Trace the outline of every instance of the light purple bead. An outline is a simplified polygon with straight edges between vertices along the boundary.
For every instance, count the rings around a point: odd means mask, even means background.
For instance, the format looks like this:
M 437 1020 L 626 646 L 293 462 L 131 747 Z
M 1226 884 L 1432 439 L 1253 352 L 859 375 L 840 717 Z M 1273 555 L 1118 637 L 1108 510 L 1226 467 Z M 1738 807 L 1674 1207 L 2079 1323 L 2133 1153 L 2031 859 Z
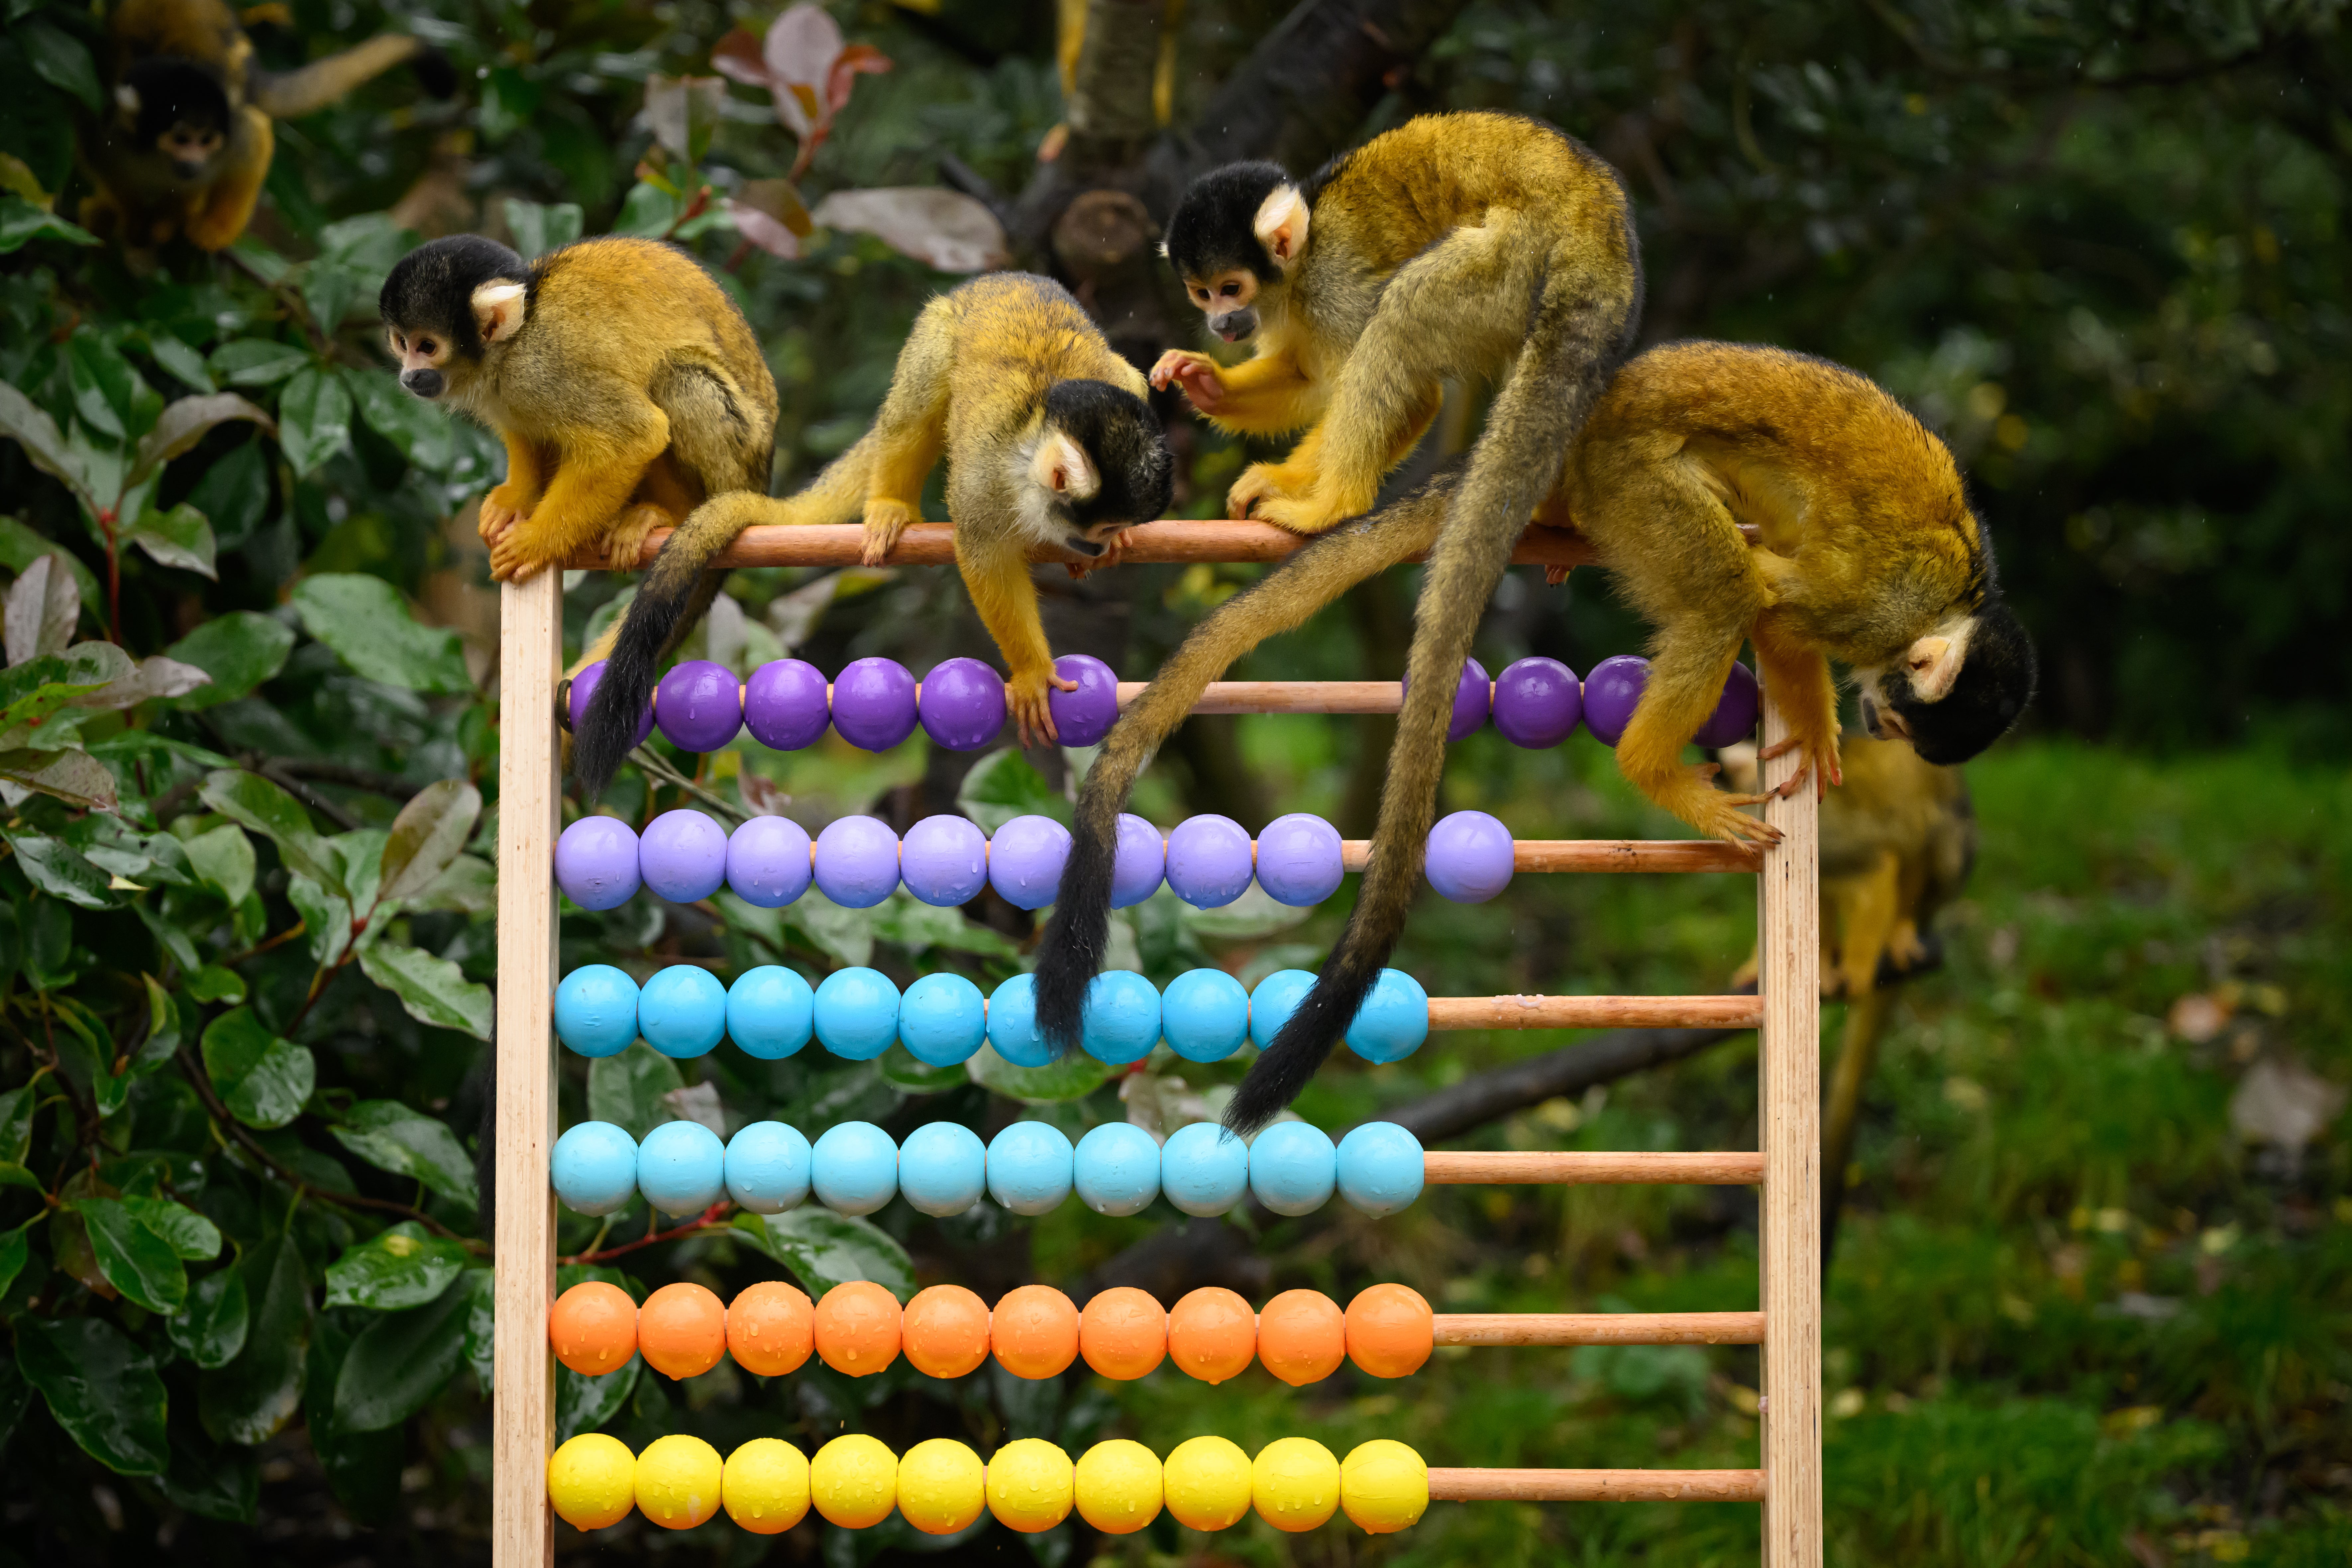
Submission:
M 1055 659 L 1055 671 L 1061 679 L 1077 680 L 1080 689 L 1071 693 L 1049 688 L 1048 707 L 1061 745 L 1074 747 L 1095 745 L 1106 737 L 1118 719 L 1117 677 L 1103 661 L 1086 655 L 1067 655 Z
M 814 844 L 814 874 L 817 888 L 834 903 L 852 909 L 870 908 L 885 900 L 898 884 L 898 840 L 887 823 L 869 816 L 851 816 L 838 819 L 823 828 Z
M 1166 879 L 1181 900 L 1198 909 L 1218 908 L 1232 903 L 1246 890 L 1253 874 L 1252 846 L 1247 831 L 1231 818 L 1212 814 L 1190 817 L 1172 829 L 1167 843 Z
M 1277 902 L 1291 908 L 1316 905 L 1337 892 L 1344 875 L 1342 844 L 1338 829 L 1326 821 L 1307 814 L 1290 814 L 1274 820 L 1259 833 L 1256 847 L 1256 877 L 1261 887 Z
M 992 889 L 1017 908 L 1034 910 L 1055 900 L 1072 838 L 1067 829 L 1048 816 L 1024 816 L 1010 819 L 999 827 L 990 839 L 988 880 Z
M 612 816 L 593 814 L 576 820 L 561 834 L 554 856 L 554 874 L 560 889 L 582 910 L 603 910 L 617 907 L 635 894 L 640 884 L 638 837 L 626 824 Z
M 742 694 L 742 715 L 745 727 L 761 744 L 776 750 L 798 750 L 809 746 L 821 737 L 828 724 L 828 706 L 824 677 L 812 664 L 790 658 L 767 662 L 752 673 Z
M 834 685 L 832 708 L 835 729 L 854 745 L 867 751 L 881 751 L 896 745 L 910 735 L 919 721 L 916 680 L 904 666 L 883 657 L 856 660 L 841 671 Z
M 1115 864 L 1112 878 L 1111 908 L 1128 908 L 1150 898 L 1162 883 L 1165 863 L 1165 842 L 1158 828 L 1142 817 L 1124 813 L 1118 818 Z
M 988 880 L 987 839 L 976 824 L 959 816 L 940 815 L 921 819 L 909 829 L 900 845 L 900 876 L 910 893 L 923 903 L 940 907 L 959 907 L 979 896 Z
M 1515 745 L 1530 749 L 1547 748 L 1563 742 L 1575 730 L 1583 710 L 1577 674 L 1561 661 L 1547 658 L 1532 657 L 1515 661 L 1497 678 L 1493 700 L 1493 717 L 1496 729 Z
M 1648 659 L 1635 656 L 1615 656 L 1598 664 L 1585 680 L 1583 693 L 1583 721 L 1587 729 L 1604 743 L 1614 748 L 1631 718 L 1646 684 Z
M 1500 894 L 1511 880 L 1514 860 L 1512 837 L 1507 827 L 1496 817 L 1479 811 L 1460 811 L 1445 816 L 1432 829 L 1427 846 L 1426 874 L 1433 889 L 1452 902 L 1484 902 Z
M 1717 708 L 1694 738 L 1696 743 L 1706 748 L 1720 748 L 1748 739 L 1755 728 L 1760 707 L 1759 685 L 1754 672 L 1745 664 L 1734 662 Z
M 678 748 L 694 753 L 719 750 L 736 736 L 741 721 L 741 690 L 734 672 L 712 660 L 692 660 L 675 665 L 662 679 L 656 691 L 655 712 L 662 734 Z
M 585 718 L 591 700 L 606 668 L 606 661 L 600 659 L 586 666 L 570 683 L 568 693 L 568 713 L 573 732 L 578 732 Z M 653 708 L 649 702 L 643 715 L 635 743 L 642 745 L 651 734 L 655 726 Z
M 760 816 L 743 822 L 729 838 L 726 861 L 727 884 L 749 904 L 764 909 L 779 908 L 793 902 L 806 891 L 812 881 L 812 844 L 807 833 L 794 821 L 782 816 Z
M 973 751 L 991 743 L 1002 731 L 1007 712 L 1004 681 L 991 667 L 974 658 L 956 658 L 934 666 L 920 684 L 918 719 L 929 739 L 951 751 Z
M 710 896 L 725 882 L 729 837 L 712 818 L 694 810 L 677 809 L 662 814 L 646 827 L 638 846 L 639 867 L 645 885 L 658 896 L 672 902 L 692 902 Z

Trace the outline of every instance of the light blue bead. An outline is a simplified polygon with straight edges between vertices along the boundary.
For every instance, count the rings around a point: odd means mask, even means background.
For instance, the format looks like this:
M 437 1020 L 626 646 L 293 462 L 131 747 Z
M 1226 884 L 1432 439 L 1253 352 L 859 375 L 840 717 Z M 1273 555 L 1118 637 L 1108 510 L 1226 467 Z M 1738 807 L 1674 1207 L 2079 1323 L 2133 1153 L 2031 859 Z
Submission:
M 782 1122 L 768 1121 L 751 1123 L 739 1130 L 726 1144 L 724 1169 L 728 1193 L 742 1208 L 763 1215 L 781 1213 L 799 1205 L 810 1193 L 813 1152 L 801 1131 Z
M 644 1038 L 659 1052 L 677 1058 L 694 1058 L 709 1053 L 724 1037 L 727 1014 L 727 989 L 708 971 L 693 965 L 673 964 L 659 971 L 645 984 L 638 1000 L 638 1027 Z
M 1036 1025 L 1034 976 L 1024 973 L 1009 976 L 990 996 L 987 1012 L 987 1035 L 990 1045 L 1008 1064 L 1030 1068 L 1049 1065 L 1056 1058 Z
M 931 1122 L 916 1129 L 898 1152 L 898 1187 L 911 1206 L 929 1216 L 940 1217 L 962 1214 L 977 1203 L 987 1187 L 987 1150 L 976 1133 L 961 1123 Z
M 935 1067 L 963 1063 L 976 1052 L 987 1033 L 986 1006 L 978 986 L 963 975 L 943 972 L 921 976 L 907 988 L 899 1002 L 898 1027 L 899 1041 L 919 1060 Z
M 1393 1122 L 1377 1121 L 1360 1124 L 1342 1138 L 1336 1152 L 1337 1190 L 1351 1205 L 1372 1217 L 1384 1217 L 1402 1211 L 1417 1199 L 1424 1184 L 1424 1150 L 1413 1134 Z
M 590 1121 L 577 1124 L 560 1136 L 551 1155 L 551 1182 L 561 1203 L 574 1212 L 597 1217 L 614 1213 L 628 1205 L 637 1188 L 637 1145 L 625 1130 L 610 1122 Z
M 1372 1063 L 1391 1063 L 1412 1054 L 1427 1037 L 1429 997 L 1422 985 L 1412 976 L 1395 969 L 1384 968 L 1345 1032 L 1346 1043 L 1360 1057 Z
M 1090 982 L 1082 1005 L 1081 1041 L 1086 1053 L 1113 1066 L 1128 1066 L 1148 1056 L 1161 1036 L 1161 1005 L 1159 992 L 1147 978 L 1132 970 L 1105 971 Z
M 755 966 L 740 974 L 728 990 L 726 1016 L 728 1037 L 748 1055 L 763 1059 L 781 1059 L 795 1054 L 810 1041 L 814 1024 L 814 994 L 804 978 L 791 969 L 773 964 Z
M 1217 1122 L 1189 1123 L 1171 1135 L 1161 1150 L 1160 1187 L 1171 1204 L 1181 1212 L 1197 1216 L 1221 1215 L 1238 1205 L 1249 1185 L 1250 1153 L 1247 1144 L 1227 1133 Z
M 899 994 L 888 977 L 871 968 L 855 967 L 835 971 L 820 984 L 814 997 L 813 1021 L 815 1037 L 829 1051 L 846 1059 L 863 1061 L 880 1056 L 898 1037 Z
M 1301 1121 L 1277 1121 L 1260 1132 L 1250 1147 L 1249 1184 L 1261 1204 L 1279 1215 L 1295 1216 L 1311 1213 L 1328 1200 L 1335 1187 L 1336 1154 L 1331 1140 L 1320 1130 Z
M 1237 1051 L 1249 1035 L 1250 996 L 1238 980 L 1223 970 L 1203 967 L 1179 974 L 1161 996 L 1161 1032 L 1172 1050 L 1187 1060 L 1204 1063 L 1224 1060 Z
M 1250 996 L 1249 1035 L 1253 1042 L 1262 1050 L 1268 1045 L 1313 985 L 1316 975 L 1304 970 L 1281 970 L 1262 979 Z
M 649 1204 L 663 1214 L 683 1217 L 699 1214 L 719 1200 L 725 1192 L 725 1150 L 718 1135 L 698 1121 L 676 1121 L 655 1127 L 637 1150 L 637 1184 Z
M 1074 1185 L 1082 1202 L 1097 1213 L 1117 1216 L 1133 1215 L 1150 1205 L 1160 1188 L 1160 1147 L 1140 1128 L 1124 1121 L 1096 1126 L 1080 1140 L 1074 1152 Z
M 898 1148 L 886 1131 L 868 1121 L 849 1121 L 831 1127 L 816 1141 L 811 1154 L 811 1185 L 819 1202 L 839 1213 L 854 1215 L 871 1214 L 887 1205 L 898 1191 Z
M 1019 1120 L 1001 1131 L 988 1146 L 986 1163 L 989 1193 L 995 1202 L 1014 1214 L 1034 1216 L 1056 1208 L 1071 1192 L 1075 1154 L 1067 1138 L 1050 1123 Z
M 624 1051 L 637 1037 L 638 986 L 625 972 L 607 964 L 588 964 L 573 970 L 558 985 L 554 1005 L 554 1022 L 559 1039 L 575 1053 L 587 1058 L 607 1058 Z

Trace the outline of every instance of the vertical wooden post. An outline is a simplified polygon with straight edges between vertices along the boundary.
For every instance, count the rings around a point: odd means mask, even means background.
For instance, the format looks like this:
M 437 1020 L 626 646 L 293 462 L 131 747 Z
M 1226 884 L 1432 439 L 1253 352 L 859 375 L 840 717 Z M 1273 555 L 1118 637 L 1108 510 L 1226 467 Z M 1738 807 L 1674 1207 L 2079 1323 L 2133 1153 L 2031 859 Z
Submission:
M 1766 804 L 1763 816 L 1784 834 L 1780 843 L 1765 854 L 1759 881 L 1759 983 L 1764 1019 L 1759 1032 L 1759 1135 L 1765 1170 L 1761 1191 L 1761 1300 L 1767 1324 L 1762 1360 L 1761 1462 L 1768 1475 L 1764 1517 L 1766 1568 L 1818 1568 L 1822 1561 L 1819 1095 L 1819 909 L 1816 781 L 1810 777 L 1792 797 Z M 1788 736 L 1789 724 L 1768 683 L 1764 691 L 1762 738 L 1766 750 Z M 1794 774 L 1801 757 L 1792 752 L 1762 764 L 1763 788 L 1774 788 Z
M 494 1568 L 544 1568 L 553 1557 L 552 1515 L 546 1498 L 545 1471 L 554 1428 L 554 1378 L 546 1327 L 556 1279 L 554 1209 L 549 1171 L 556 1119 L 551 1018 L 556 946 L 551 858 L 559 822 L 560 752 L 553 696 L 562 664 L 562 573 L 544 569 L 522 586 L 506 585 L 500 593 L 500 745 L 499 805 L 496 1169 L 492 1496 L 492 1545 Z

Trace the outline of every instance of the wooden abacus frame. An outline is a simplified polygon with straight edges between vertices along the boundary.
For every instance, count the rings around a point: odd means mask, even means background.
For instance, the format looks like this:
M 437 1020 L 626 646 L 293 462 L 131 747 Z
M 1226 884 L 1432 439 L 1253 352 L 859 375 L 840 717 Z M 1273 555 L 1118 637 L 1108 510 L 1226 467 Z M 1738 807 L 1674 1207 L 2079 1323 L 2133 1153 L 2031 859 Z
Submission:
M 1486 1169 L 1497 1156 L 1440 1153 L 1450 1180 L 1761 1181 L 1759 1467 L 1753 1470 L 1430 1469 L 1432 1499 L 1582 1501 L 1690 1499 L 1761 1501 L 1766 1568 L 1818 1568 L 1822 1560 L 1819 1109 L 1818 839 L 1815 793 L 1808 787 L 1762 808 L 1783 839 L 1762 855 L 1687 841 L 1521 844 L 1519 870 L 1755 871 L 1759 879 L 1759 1154 L 1554 1156 L 1558 1169 Z M 559 831 L 562 770 L 556 694 L 562 669 L 561 573 L 549 571 L 501 591 L 497 1047 L 495 1308 L 491 1485 L 493 1560 L 498 1568 L 550 1568 L 555 1549 L 545 1474 L 554 1433 L 554 1365 L 546 1326 L 555 1294 L 557 1244 L 549 1163 L 556 1135 L 554 990 L 558 977 L 553 853 Z M 1132 563 L 1278 561 L 1300 541 L 1270 526 L 1243 522 L 1171 522 L 1130 529 L 1125 558 Z M 1195 711 L 1394 712 L 1393 682 L 1219 682 Z M 751 528 L 720 560 L 730 565 L 846 565 L 857 561 L 863 530 L 856 528 Z M 1591 559 L 1574 534 L 1530 527 L 1514 554 L 1516 563 L 1571 567 Z M 952 531 L 947 524 L 916 524 L 891 555 L 894 565 L 951 563 Z M 1461 1026 L 1554 1026 L 1537 998 L 1520 999 L 1530 1010 Z M 1767 749 L 1789 732 L 1769 685 L 1763 692 L 1762 739 Z M 1799 764 L 1793 753 L 1762 763 L 1765 788 L 1782 784 Z M 656 535 L 636 562 L 580 563 L 633 569 L 650 562 L 663 537 Z

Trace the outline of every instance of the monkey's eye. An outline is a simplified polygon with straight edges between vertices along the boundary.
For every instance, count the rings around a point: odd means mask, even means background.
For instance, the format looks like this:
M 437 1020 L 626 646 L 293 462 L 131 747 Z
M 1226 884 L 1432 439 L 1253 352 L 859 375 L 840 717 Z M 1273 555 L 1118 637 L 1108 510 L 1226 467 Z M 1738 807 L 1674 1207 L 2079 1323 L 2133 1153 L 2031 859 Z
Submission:
M 421 338 L 415 341 L 415 349 L 416 353 L 430 357 L 437 352 L 435 341 L 429 338 Z
M 1220 292 L 1223 297 L 1231 298 L 1238 295 L 1240 291 L 1238 281 L 1228 281 L 1222 286 Z

